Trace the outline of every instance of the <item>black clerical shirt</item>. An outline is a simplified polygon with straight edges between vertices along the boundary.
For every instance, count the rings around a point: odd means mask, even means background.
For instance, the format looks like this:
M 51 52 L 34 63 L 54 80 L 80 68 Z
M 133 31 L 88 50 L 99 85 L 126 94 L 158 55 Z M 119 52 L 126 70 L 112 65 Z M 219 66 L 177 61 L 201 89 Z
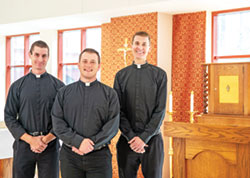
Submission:
M 133 137 L 138 136 L 146 143 L 150 140 L 151 137 L 159 133 L 161 125 L 165 115 L 165 111 L 167 86 L 167 75 L 163 70 L 156 66 L 146 63 L 142 65 L 133 64 L 119 71 L 116 75 L 114 85 L 114 89 L 117 91 L 120 102 L 121 107 L 120 120 L 120 129 L 122 133 L 127 139 L 129 142 Z
M 53 129 L 56 134 L 65 144 L 73 146 L 79 148 L 81 143 L 84 138 L 90 138 L 94 143 L 94 149 L 97 149 L 104 145 L 108 144 L 118 131 L 119 123 L 119 101 L 116 92 L 111 88 L 103 84 L 97 80 L 91 83 L 85 83 L 80 80 L 62 88 L 58 93 L 54 103 L 52 111 Z
M 60 88 L 64 86 L 62 82 L 46 72 L 41 75 L 36 75 L 31 72 L 26 75 L 13 83 L 10 88 L 6 102 L 4 113 L 4 117 L 6 125 L 12 134 L 17 141 L 24 133 L 38 132 L 42 132 L 47 133 L 52 132 L 52 128 L 51 111 L 54 100 L 57 92 Z

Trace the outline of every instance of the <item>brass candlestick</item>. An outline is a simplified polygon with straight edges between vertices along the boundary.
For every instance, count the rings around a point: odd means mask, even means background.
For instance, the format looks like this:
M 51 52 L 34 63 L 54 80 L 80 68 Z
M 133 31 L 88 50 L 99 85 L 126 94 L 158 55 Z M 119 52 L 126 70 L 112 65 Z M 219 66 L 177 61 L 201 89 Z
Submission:
M 169 137 L 169 153 L 168 151 L 169 156 L 169 160 L 170 174 L 170 178 L 173 178 L 173 173 L 172 169 L 173 169 L 172 161 L 173 155 L 173 147 L 172 143 L 173 145 L 172 141 L 173 143 L 173 138 L 171 137 Z M 169 122 L 172 122 L 173 120 L 173 116 L 172 118 L 173 112 L 167 112 L 167 113 L 169 116 Z
M 194 114 L 198 112 L 196 111 L 189 111 L 190 117 L 190 123 L 194 123 Z

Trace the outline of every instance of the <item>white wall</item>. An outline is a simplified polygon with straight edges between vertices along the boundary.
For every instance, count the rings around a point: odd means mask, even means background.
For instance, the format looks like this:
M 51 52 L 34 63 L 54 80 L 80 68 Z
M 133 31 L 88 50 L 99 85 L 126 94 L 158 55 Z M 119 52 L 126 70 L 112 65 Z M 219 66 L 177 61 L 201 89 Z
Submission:
M 5 36 L 0 36 L 0 67 L 1 65 L 0 72 L 0 122 L 4 120 L 4 113 L 5 97 L 5 67 L 6 66 L 5 63 L 6 62 L 5 59 L 6 59 L 5 54 L 5 50 L 6 50 L 5 48 L 6 44 L 5 40 Z
M 57 59 L 58 49 L 57 36 L 58 38 L 57 31 L 58 30 L 44 30 L 40 32 L 40 39 L 46 42 L 48 45 L 50 49 L 50 55 L 46 70 L 47 70 L 47 72 L 57 77 L 57 68 L 58 64 Z
M 165 0 L 135 0 L 137 1 L 131 0 L 106 0 L 104 1 L 96 0 L 45 0 L 41 1 L 37 0 L 1 0 L 0 13 L 0 24 L 4 24 L 16 22 L 25 21 L 44 18 L 64 16 L 76 14 L 91 13 L 99 11 L 105 11 L 113 9 L 113 10 L 129 9 L 134 7 L 138 5 L 144 5 L 158 2 L 167 1 Z
M 158 13 L 158 29 L 157 52 L 157 65 L 164 69 L 167 73 L 168 79 L 168 89 L 167 87 L 168 93 L 171 91 L 171 78 L 172 58 L 172 14 Z
M 98 0 L 44 0 L 1 0 L 0 13 L 0 24 L 5 24 L 35 20 L 47 18 L 52 18 L 72 15 L 81 14 L 85 14 L 89 19 L 95 13 L 100 12 L 104 13 L 98 17 L 103 19 L 103 16 L 107 16 L 111 17 L 142 13 L 149 12 L 164 12 L 174 14 L 180 13 L 184 13 L 208 10 L 216 10 L 237 8 L 250 6 L 250 1 L 248 0 L 190 0 L 106 0 L 104 1 Z
M 171 72 L 172 66 L 172 28 L 173 24 L 172 20 L 173 16 L 171 14 L 159 13 L 158 14 L 158 27 L 157 32 L 158 30 L 157 51 L 157 65 L 163 69 L 167 72 L 168 79 L 167 88 L 167 93 L 168 95 L 171 90 L 171 78 L 172 70 Z M 164 137 L 164 147 L 165 153 L 164 158 L 163 173 L 163 177 L 165 178 L 169 178 L 169 158 L 168 151 L 169 143 L 168 138 Z M 167 120 L 168 119 L 168 115 L 166 115 L 165 119 Z M 168 104 L 167 107 L 168 109 Z

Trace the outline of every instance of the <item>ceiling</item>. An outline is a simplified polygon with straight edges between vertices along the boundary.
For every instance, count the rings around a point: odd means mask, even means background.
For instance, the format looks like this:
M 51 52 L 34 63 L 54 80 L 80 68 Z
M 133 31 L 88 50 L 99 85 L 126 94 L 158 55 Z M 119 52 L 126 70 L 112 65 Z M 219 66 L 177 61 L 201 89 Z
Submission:
M 159 12 L 171 14 L 176 14 L 193 12 L 202 11 L 214 11 L 230 9 L 246 7 L 250 7 L 250 0 L 126 0 L 108 0 L 109 2 L 118 3 L 111 6 L 106 6 L 102 4 L 95 8 L 84 8 L 82 7 L 76 10 L 69 11 L 67 15 L 60 15 L 60 13 L 54 14 L 49 17 L 35 16 L 36 14 L 32 15 L 28 14 L 29 15 L 25 18 L 14 20 L 13 19 L 8 21 L 7 14 L 2 14 L 1 17 L 6 17 L 5 23 L 0 23 L 0 35 L 11 35 L 18 34 L 35 32 L 45 30 L 54 29 L 58 29 L 73 28 L 87 26 L 98 25 L 109 22 L 112 17 L 151 12 Z M 122 1 L 127 3 L 121 5 L 117 2 Z M 63 9 L 58 8 L 58 12 L 63 11 Z M 14 0 L 0 0 L 3 1 L 16 1 Z M 85 0 L 74 0 L 81 2 Z M 105 2 L 107 1 L 98 1 L 100 2 Z M 91 0 L 93 1 L 97 1 L 99 0 Z M 28 6 L 27 8 L 33 8 Z M 41 14 L 47 14 L 42 12 Z M 18 13 L 17 15 L 14 17 L 18 17 Z M 101 8 L 103 5 L 103 9 Z

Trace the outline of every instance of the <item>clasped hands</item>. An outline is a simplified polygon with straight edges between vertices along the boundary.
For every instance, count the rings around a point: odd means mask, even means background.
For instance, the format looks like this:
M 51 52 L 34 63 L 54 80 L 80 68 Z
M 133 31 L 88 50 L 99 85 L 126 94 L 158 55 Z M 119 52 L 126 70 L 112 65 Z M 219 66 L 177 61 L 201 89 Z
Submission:
M 32 136 L 32 137 L 29 143 L 30 145 L 30 149 L 35 153 L 41 153 L 47 148 L 48 144 L 46 141 L 45 136 Z
M 80 155 L 83 155 L 88 153 L 94 150 L 94 143 L 91 139 L 85 138 L 80 145 L 79 149 L 73 146 L 72 149 L 72 151 Z
M 47 135 L 43 136 L 31 136 L 25 133 L 21 138 L 23 140 L 27 142 L 28 144 L 29 142 L 30 148 L 31 150 L 36 153 L 42 153 L 47 147 L 49 142 L 50 142 L 56 138 L 52 133 L 48 133 Z
M 148 147 L 140 137 L 136 136 L 134 137 L 128 142 L 130 147 L 133 151 L 137 153 L 141 153 L 141 154 L 145 152 L 145 147 Z
M 79 149 L 73 146 L 72 149 L 72 151 L 80 155 L 83 155 L 88 153 L 94 150 L 94 142 L 91 140 L 87 138 L 85 138 L 80 145 Z M 143 140 L 139 139 L 141 138 L 137 136 L 135 137 L 128 142 L 130 145 L 130 147 L 134 152 L 139 153 L 144 153 L 145 151 L 145 147 L 147 147 L 149 146 L 145 144 Z

